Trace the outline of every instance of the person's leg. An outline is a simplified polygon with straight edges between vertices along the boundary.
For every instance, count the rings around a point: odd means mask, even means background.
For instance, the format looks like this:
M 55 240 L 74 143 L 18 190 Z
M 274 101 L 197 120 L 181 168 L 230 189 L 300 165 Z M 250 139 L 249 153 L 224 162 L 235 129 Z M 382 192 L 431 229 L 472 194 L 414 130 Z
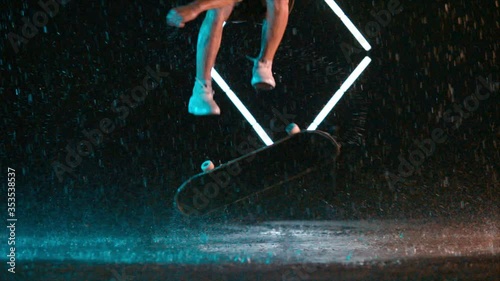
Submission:
M 261 51 L 258 58 L 262 60 L 267 60 L 272 61 L 280 44 L 286 29 L 288 21 L 289 9 L 289 0 L 267 0 L 267 10 L 266 19 L 263 24 L 262 37 Z
M 272 73 L 272 62 L 283 37 L 288 22 L 289 8 L 289 0 L 267 0 L 267 11 L 266 18 L 264 21 L 262 29 L 262 38 L 261 49 L 259 55 L 255 60 L 252 81 L 252 85 L 258 89 L 269 90 L 275 88 L 275 82 Z
M 201 13 L 205 11 L 222 8 L 228 6 L 232 6 L 236 3 L 242 0 L 197 0 L 188 4 L 171 9 L 167 15 L 167 24 L 173 26 L 180 27 L 184 27 L 186 23 L 193 20 Z
M 211 70 L 213 67 L 221 44 L 223 24 L 229 17 L 233 8 L 233 4 L 217 9 L 209 10 L 203 22 L 198 35 L 196 62 L 196 81 L 193 90 L 193 95 L 190 100 L 189 107 L 189 112 L 195 115 L 216 115 L 220 114 L 220 110 L 213 99 L 213 93 L 211 79 Z
M 202 24 L 198 35 L 196 63 L 197 64 L 196 77 L 200 80 L 211 80 L 211 76 L 210 72 L 214 65 L 221 44 L 223 24 L 229 17 L 233 9 L 233 4 L 225 7 L 208 11 L 205 19 Z

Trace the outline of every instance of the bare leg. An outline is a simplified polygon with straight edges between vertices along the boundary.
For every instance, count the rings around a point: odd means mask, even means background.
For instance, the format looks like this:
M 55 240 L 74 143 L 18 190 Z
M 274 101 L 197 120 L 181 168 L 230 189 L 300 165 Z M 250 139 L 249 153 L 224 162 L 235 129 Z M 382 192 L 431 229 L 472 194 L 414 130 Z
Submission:
M 267 12 L 266 19 L 263 24 L 262 31 L 262 37 L 261 50 L 259 55 L 257 59 L 265 61 L 272 61 L 280 44 L 284 34 L 287 25 L 289 12 L 289 0 L 267 0 Z
M 261 49 L 259 55 L 254 61 L 253 73 L 251 82 L 252 86 L 258 90 L 272 90 L 276 85 L 272 72 L 273 59 L 282 39 L 288 22 L 289 6 L 289 0 L 266 0 L 267 8 L 266 20 L 264 20 L 262 30 Z
M 196 79 L 204 81 L 211 81 L 211 70 L 213 67 L 220 47 L 222 35 L 223 23 L 227 20 L 231 13 L 234 5 L 233 4 L 217 9 L 209 10 L 203 22 L 199 32 L 197 46 L 196 69 Z
M 178 7 L 170 10 L 167 16 L 167 24 L 173 26 L 180 27 L 184 27 L 186 23 L 193 20 L 201 13 L 209 10 L 222 8 L 228 6 L 232 6 L 236 3 L 242 0 L 197 0 L 187 5 Z
M 189 102 L 188 108 L 188 112 L 197 116 L 216 115 L 220 115 L 220 109 L 213 98 L 214 93 L 211 82 L 211 69 L 213 68 L 220 46 L 222 35 L 223 22 L 227 20 L 231 13 L 233 8 L 233 4 L 221 8 L 209 10 L 201 26 L 198 37 L 196 64 L 196 79 L 192 95 Z

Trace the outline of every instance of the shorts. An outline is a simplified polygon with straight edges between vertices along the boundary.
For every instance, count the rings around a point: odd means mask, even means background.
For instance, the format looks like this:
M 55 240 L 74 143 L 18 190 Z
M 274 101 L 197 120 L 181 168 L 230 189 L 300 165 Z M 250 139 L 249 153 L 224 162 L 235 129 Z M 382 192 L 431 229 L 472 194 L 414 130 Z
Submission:
M 241 2 L 237 3 L 231 15 L 227 21 L 249 21 L 260 22 L 265 19 L 267 7 L 266 9 L 266 0 L 244 0 Z M 294 0 L 289 0 L 289 11 L 291 12 L 294 4 Z

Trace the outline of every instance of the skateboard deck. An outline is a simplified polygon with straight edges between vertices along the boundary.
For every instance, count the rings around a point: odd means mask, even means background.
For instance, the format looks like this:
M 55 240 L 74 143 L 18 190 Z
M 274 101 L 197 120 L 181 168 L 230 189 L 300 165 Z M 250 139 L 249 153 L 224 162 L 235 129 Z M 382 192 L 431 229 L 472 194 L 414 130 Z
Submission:
M 340 147 L 328 133 L 321 131 L 303 131 L 278 141 L 271 146 L 263 147 L 217 167 L 212 170 L 198 174 L 190 178 L 179 187 L 175 196 L 175 204 L 181 213 L 191 216 L 197 216 L 207 214 L 234 203 L 238 202 L 256 194 L 287 183 L 292 184 L 311 172 L 320 171 L 326 167 L 332 169 L 336 158 L 340 151 Z

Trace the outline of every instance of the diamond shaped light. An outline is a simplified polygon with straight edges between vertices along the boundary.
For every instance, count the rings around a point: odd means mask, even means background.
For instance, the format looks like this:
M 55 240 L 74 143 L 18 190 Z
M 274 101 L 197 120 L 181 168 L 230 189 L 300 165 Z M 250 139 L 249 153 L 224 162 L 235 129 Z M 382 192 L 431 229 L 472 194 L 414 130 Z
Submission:
M 368 57 L 365 57 L 335 93 L 318 115 L 306 130 L 315 130 L 331 111 L 344 94 L 357 79 L 366 68 L 372 60 Z M 212 69 L 212 76 L 215 81 L 242 114 L 246 120 L 250 123 L 263 142 L 268 146 L 274 144 L 271 139 L 233 91 L 230 88 L 215 69 Z M 326 3 L 341 20 L 363 48 L 367 51 L 371 50 L 371 46 L 334 0 L 324 0 Z

